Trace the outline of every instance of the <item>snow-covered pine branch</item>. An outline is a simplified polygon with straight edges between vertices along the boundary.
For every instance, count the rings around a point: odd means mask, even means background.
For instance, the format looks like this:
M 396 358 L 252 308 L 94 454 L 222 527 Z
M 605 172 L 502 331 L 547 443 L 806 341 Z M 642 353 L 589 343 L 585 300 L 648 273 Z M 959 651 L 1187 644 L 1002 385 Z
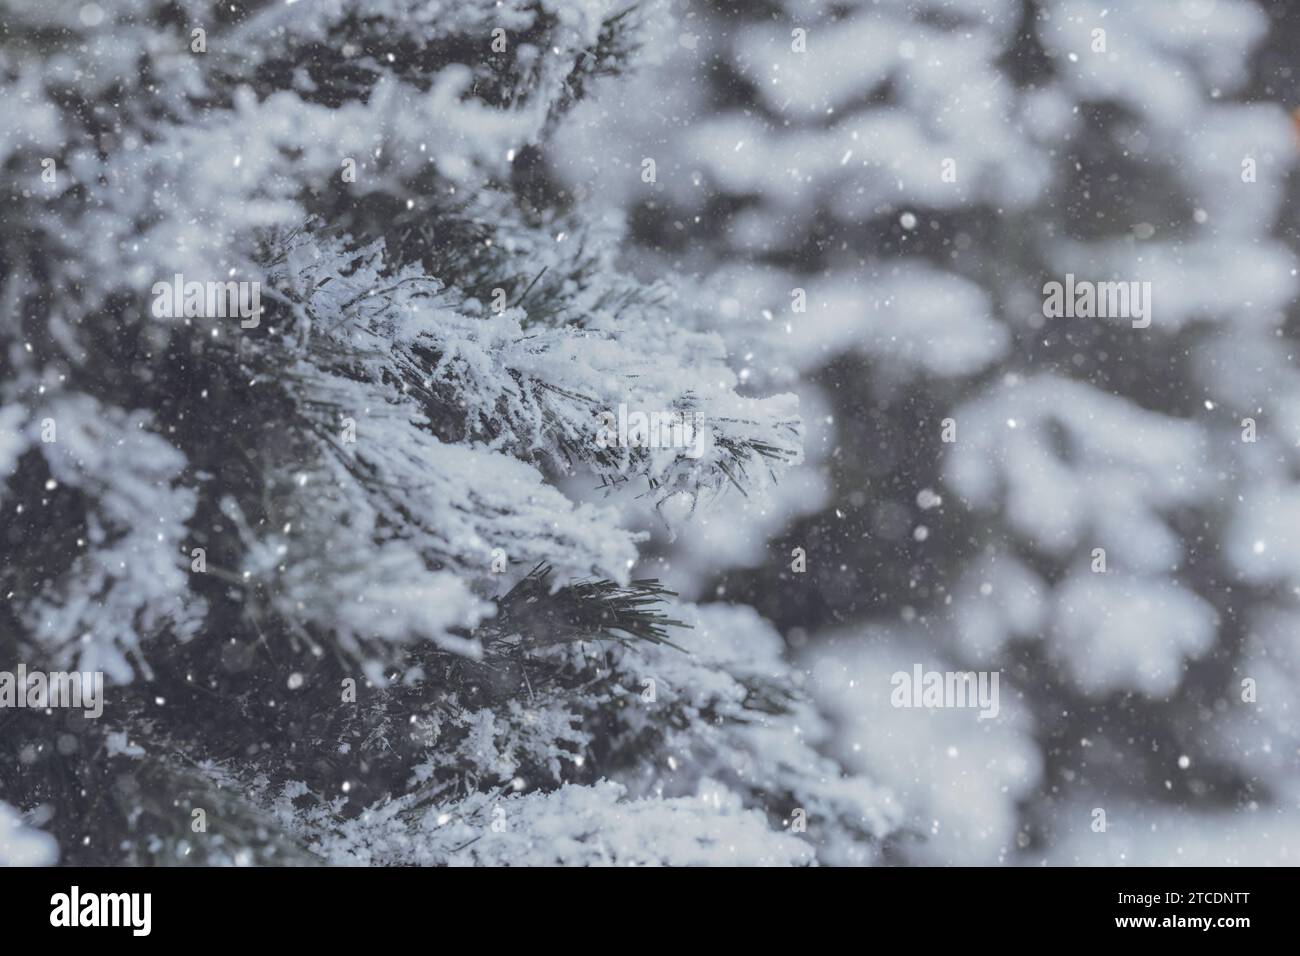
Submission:
M 621 509 L 580 497 L 623 485 L 678 513 L 727 489 L 761 496 L 803 453 L 795 396 L 749 396 L 692 280 L 634 277 L 619 259 L 623 233 L 549 178 L 542 159 L 561 118 L 594 87 L 628 68 L 651 8 L 564 0 L 457 3 L 372 0 L 218 8 L 197 0 L 127 0 L 106 6 L 12 3 L 0 47 L 0 93 L 18 108 L 0 135 L 0 163 L 23 178 L 6 208 L 0 278 L 0 654 L 29 664 L 103 669 L 111 685 L 103 719 L 65 728 L 38 710 L 7 717 L 0 739 L 0 821 L 31 856 L 53 857 L 32 826 L 55 834 L 63 861 L 108 863 L 465 862 L 807 862 L 870 859 L 897 819 L 891 796 L 820 755 L 825 732 L 773 630 L 750 611 L 677 605 L 657 582 L 631 579 L 643 534 Z M 618 407 L 684 416 L 707 438 L 698 451 L 596 440 Z M 260 289 L 259 307 L 239 320 L 188 310 L 186 283 Z

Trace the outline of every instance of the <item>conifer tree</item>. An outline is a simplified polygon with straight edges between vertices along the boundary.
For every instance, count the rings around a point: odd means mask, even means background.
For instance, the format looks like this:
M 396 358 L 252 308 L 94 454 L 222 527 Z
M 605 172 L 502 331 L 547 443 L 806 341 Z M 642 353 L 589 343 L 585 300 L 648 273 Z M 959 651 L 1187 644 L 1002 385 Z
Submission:
M 899 790 L 906 811 L 897 851 L 909 863 L 1291 863 L 1300 820 L 1294 692 L 1297 608 L 1295 303 L 1297 288 L 1295 9 L 1287 4 L 1233 0 L 1115 4 L 1095 0 L 866 0 L 832 4 L 696 1 L 662 37 L 663 66 L 576 108 L 553 162 L 572 187 L 624 208 L 645 263 L 699 272 L 715 303 L 712 325 L 744 359 L 747 389 L 798 387 L 808 425 L 806 470 L 821 474 L 767 513 L 770 541 L 725 549 L 734 520 L 693 523 L 678 542 L 658 541 L 673 588 L 752 601 L 790 642 L 805 645 L 813 695 L 837 717 L 839 756 Z M 893 707 L 890 678 L 919 664 L 932 671 L 1000 673 L 1001 715 Z M 1148 317 L 1046 314 L 1046 286 L 1068 279 L 1147 283 Z M 650 192 L 618 173 L 642 155 L 656 158 L 660 184 Z M 654 89 L 672 110 L 632 111 Z M 730 567 L 690 561 L 703 542 Z
M 600 501 L 601 490 L 635 494 L 663 522 L 745 495 L 759 501 L 802 455 L 802 423 L 794 394 L 743 395 L 723 338 L 709 331 L 706 300 L 687 278 L 637 279 L 621 267 L 622 232 L 549 174 L 546 158 L 566 115 L 598 86 L 621 83 L 662 10 L 621 3 L 374 0 L 297 4 L 143 0 L 71 5 L 19 0 L 2 13 L 0 85 L 11 114 L 0 141 L 6 183 L 0 285 L 0 669 L 103 672 L 104 714 L 36 707 L 0 709 L 0 859 L 77 864 L 799 863 L 871 861 L 899 816 L 892 795 L 820 753 L 828 728 L 802 689 L 773 627 L 743 605 L 681 603 L 657 581 L 632 577 L 646 530 L 638 513 Z M 619 409 L 670 419 L 692 441 L 658 448 L 628 437 Z

